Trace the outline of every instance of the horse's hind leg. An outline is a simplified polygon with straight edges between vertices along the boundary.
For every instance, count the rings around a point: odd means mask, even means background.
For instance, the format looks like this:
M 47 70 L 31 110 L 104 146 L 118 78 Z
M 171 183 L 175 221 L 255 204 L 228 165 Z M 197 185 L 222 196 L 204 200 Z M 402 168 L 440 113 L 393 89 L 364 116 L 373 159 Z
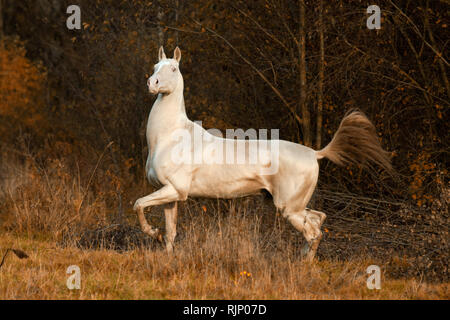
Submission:
M 313 210 L 309 208 L 304 209 L 307 211 L 307 215 L 311 221 L 312 221 L 317 224 L 319 228 L 320 228 L 326 218 L 326 214 L 322 212 L 317 210 Z
M 317 252 L 317 249 L 322 238 L 323 233 L 320 229 L 326 217 L 326 214 L 320 211 L 310 209 L 306 208 L 307 213 L 306 218 L 309 224 L 314 231 L 312 233 L 312 237 L 306 237 L 307 242 L 303 251 L 306 256 L 307 260 L 312 260 Z
M 289 176 L 278 177 L 278 181 L 282 181 L 282 183 L 277 185 L 278 187 L 273 188 L 273 196 L 275 205 L 298 231 L 302 232 L 307 242 L 301 250 L 308 260 L 313 260 L 322 236 L 320 228 L 326 216 L 324 213 L 306 208 L 306 207 L 312 196 L 318 179 L 319 168 L 317 162 L 311 164 L 310 170 L 305 171 L 302 167 L 302 173 L 297 176 L 293 174 L 298 169 L 295 167 L 287 167 L 286 171 L 291 172 Z
M 322 212 L 307 208 L 299 212 L 287 212 L 283 214 L 289 221 L 298 231 L 302 232 L 306 240 L 306 244 L 302 247 L 302 253 L 306 258 L 307 260 L 312 261 L 315 255 L 321 239 L 322 235 L 320 228 L 324 221 L 327 216 Z

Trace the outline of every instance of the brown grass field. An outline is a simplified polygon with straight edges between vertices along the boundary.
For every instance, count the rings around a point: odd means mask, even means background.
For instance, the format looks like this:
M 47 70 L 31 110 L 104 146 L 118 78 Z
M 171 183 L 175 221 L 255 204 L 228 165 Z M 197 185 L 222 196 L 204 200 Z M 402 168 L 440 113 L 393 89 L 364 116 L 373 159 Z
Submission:
M 450 299 L 450 287 L 445 271 L 441 271 L 441 277 L 427 277 L 427 272 L 410 272 L 418 263 L 398 251 L 383 250 L 378 256 L 363 248 L 373 245 L 367 240 L 361 241 L 366 229 L 376 229 L 374 223 L 352 224 L 357 227 L 351 239 L 345 242 L 347 229 L 339 229 L 339 220 L 330 215 L 325 224 L 325 236 L 319 248 L 317 258 L 311 265 L 300 258 L 301 235 L 273 210 L 262 197 L 238 199 L 232 201 L 199 199 L 180 204 L 178 232 L 174 257 L 169 256 L 161 245 L 146 236 L 139 230 L 136 216 L 131 207 L 136 195 L 145 191 L 134 189 L 125 198 L 126 208 L 120 220 L 107 202 L 111 194 L 92 191 L 67 172 L 63 164 L 39 173 L 32 165 L 17 166 L 17 162 L 3 162 L 3 173 L 14 173 L 9 180 L 3 180 L 0 190 L 0 260 L 7 248 L 23 250 L 30 258 L 20 260 L 10 251 L 0 271 L 0 299 L 320 299 Z M 381 267 L 381 290 L 367 289 L 367 267 L 373 263 Z M 81 268 L 81 290 L 69 290 L 65 284 L 69 276 L 66 271 L 71 264 Z M 164 229 L 163 208 L 155 208 L 147 214 L 150 222 Z M 441 264 L 446 267 L 447 255 L 443 252 Z M 380 235 L 386 240 L 389 231 Z
M 31 239 L 3 232 L 1 239 L 2 246 L 21 248 L 29 254 L 29 258 L 20 260 L 10 255 L 0 273 L 0 299 L 264 299 L 449 299 L 449 283 L 431 284 L 415 279 L 389 279 L 382 275 L 381 290 L 369 290 L 366 286 L 367 276 L 364 271 L 371 262 L 363 259 L 343 262 L 337 261 L 317 261 L 312 264 L 307 264 L 281 251 L 270 256 L 264 255 L 250 242 L 235 240 L 210 233 L 206 235 L 212 242 L 207 245 L 201 246 L 185 241 L 174 257 L 170 257 L 162 250 L 152 251 L 137 249 L 121 253 L 111 250 L 83 250 L 76 248 L 60 248 L 56 243 L 42 238 Z M 69 290 L 66 286 L 67 277 L 66 268 L 74 263 L 81 268 L 81 290 Z
M 50 0 L 0 0 L 0 300 L 41 299 L 100 300 L 107 299 L 313 299 L 402 299 L 450 300 L 450 176 L 449 172 L 450 130 L 450 0 L 393 0 L 373 1 L 349 0 L 257 0 L 253 1 L 103 0 L 54 1 Z M 318 181 L 307 207 L 327 214 L 322 226 L 323 236 L 314 261 L 308 263 L 300 256 L 305 238 L 275 208 L 269 192 L 237 199 L 191 199 L 178 203 L 178 221 L 174 255 L 169 256 L 162 244 L 142 232 L 133 206 L 136 200 L 156 191 L 146 179 L 147 158 L 162 182 L 159 169 L 171 135 L 184 145 L 189 137 L 177 135 L 186 124 L 185 117 L 224 137 L 249 140 L 278 138 L 315 149 L 320 160 Z M 293 210 L 295 201 L 283 190 L 294 188 L 297 169 L 304 175 L 309 152 L 302 157 L 289 146 L 277 177 L 262 178 L 273 186 L 281 186 L 283 201 Z M 145 215 L 150 224 L 165 233 L 164 207 L 146 208 Z M 69 290 L 67 268 L 75 265 L 81 269 L 81 289 Z M 368 289 L 368 266 L 380 267 L 381 289 Z M 262 160 L 263 153 L 245 149 L 245 161 Z M 160 68 L 163 49 L 173 68 Z M 370 121 L 358 114 L 344 118 L 352 110 L 361 110 Z M 207 146 L 195 137 L 192 148 Z M 220 190 L 222 178 L 215 180 L 212 189 Z M 252 185 L 257 179 L 243 169 Z M 202 181 L 193 170 L 192 179 Z M 299 188 L 297 197 L 307 196 Z

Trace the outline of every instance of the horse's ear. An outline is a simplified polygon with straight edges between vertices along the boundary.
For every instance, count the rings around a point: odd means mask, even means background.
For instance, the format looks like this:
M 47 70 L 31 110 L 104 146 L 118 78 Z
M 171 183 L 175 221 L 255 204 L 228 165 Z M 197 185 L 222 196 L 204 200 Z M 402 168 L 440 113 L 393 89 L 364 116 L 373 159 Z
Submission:
M 178 62 L 180 61 L 181 57 L 181 51 L 178 46 L 177 46 L 175 50 L 174 51 L 174 59 Z
M 163 46 L 162 45 L 159 49 L 159 61 L 163 60 L 161 59 L 166 59 L 166 55 L 165 55 Z

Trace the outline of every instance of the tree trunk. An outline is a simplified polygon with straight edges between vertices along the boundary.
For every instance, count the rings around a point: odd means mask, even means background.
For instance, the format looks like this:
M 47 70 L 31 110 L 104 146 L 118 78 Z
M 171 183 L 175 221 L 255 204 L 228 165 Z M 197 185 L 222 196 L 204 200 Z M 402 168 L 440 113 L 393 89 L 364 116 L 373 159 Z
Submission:
M 425 12 L 425 28 L 427 29 L 431 44 L 435 49 L 439 51 L 439 54 L 443 55 L 443 51 L 438 48 L 429 24 L 428 11 L 429 3 L 427 0 L 427 7 L 426 5 L 427 10 Z M 441 71 L 441 75 L 447 91 L 447 95 L 450 99 L 450 86 L 448 78 L 447 79 L 446 69 L 442 60 L 443 59 L 438 59 L 438 63 Z
M 299 20 L 299 32 L 300 38 L 299 55 L 300 59 L 299 63 L 300 71 L 300 108 L 302 115 L 303 144 L 307 146 L 311 146 L 310 114 L 306 102 L 306 50 L 305 46 L 306 44 L 305 21 L 305 4 L 304 0 L 299 0 L 300 13 Z
M 0 41 L 4 40 L 3 39 L 3 33 L 4 35 L 3 26 L 3 15 L 2 0 L 0 0 Z
M 163 25 L 164 11 L 162 7 L 160 1 L 158 4 L 157 21 L 158 19 L 158 47 L 164 46 L 164 34 Z
M 178 29 L 179 25 L 178 27 L 179 14 L 180 6 L 179 0 L 175 0 L 175 24 Z M 177 47 L 179 44 L 179 33 L 177 29 L 175 32 L 175 43 Z
M 322 124 L 323 100 L 323 94 L 324 72 L 325 63 L 324 58 L 324 37 L 323 14 L 323 0 L 320 0 L 319 15 L 319 27 L 320 49 L 319 74 L 318 102 L 317 112 L 316 135 L 316 150 L 321 148 Z

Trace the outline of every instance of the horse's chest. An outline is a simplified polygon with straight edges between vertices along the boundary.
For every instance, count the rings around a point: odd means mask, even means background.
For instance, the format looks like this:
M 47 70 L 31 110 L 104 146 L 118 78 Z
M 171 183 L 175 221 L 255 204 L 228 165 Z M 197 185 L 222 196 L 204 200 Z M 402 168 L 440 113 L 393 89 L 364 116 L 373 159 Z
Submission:
M 157 187 L 161 186 L 161 183 L 159 178 L 158 177 L 157 172 L 154 165 L 155 163 L 154 158 L 155 158 L 154 154 L 149 153 L 147 160 L 146 169 L 146 175 L 148 180 L 152 186 Z

